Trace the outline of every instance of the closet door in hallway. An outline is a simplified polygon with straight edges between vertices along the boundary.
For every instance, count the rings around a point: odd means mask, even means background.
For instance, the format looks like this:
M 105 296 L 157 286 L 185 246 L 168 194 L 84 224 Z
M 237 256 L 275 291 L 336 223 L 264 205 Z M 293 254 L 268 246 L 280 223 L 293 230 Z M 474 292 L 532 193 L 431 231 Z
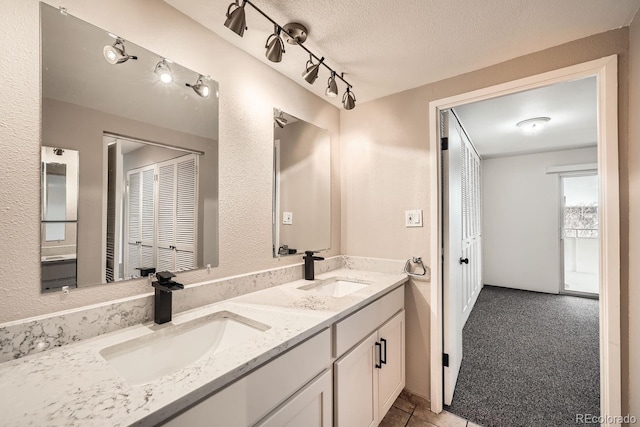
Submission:
M 482 286 L 482 254 L 480 177 L 481 173 L 480 159 L 473 145 L 453 113 L 450 111 L 441 113 L 441 133 L 443 137 L 442 163 L 443 167 L 443 255 L 443 306 L 444 314 L 443 323 L 445 363 L 444 374 L 444 403 L 451 404 L 463 356 L 462 339 L 462 330 L 471 312 Z

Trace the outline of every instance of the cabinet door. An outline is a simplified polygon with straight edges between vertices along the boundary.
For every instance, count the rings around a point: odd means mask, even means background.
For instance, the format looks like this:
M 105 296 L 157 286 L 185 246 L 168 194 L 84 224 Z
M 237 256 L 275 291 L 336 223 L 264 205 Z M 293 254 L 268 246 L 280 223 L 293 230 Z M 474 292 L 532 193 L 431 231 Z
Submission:
M 404 387 L 405 383 L 405 311 L 403 310 L 395 316 L 379 329 L 378 336 L 382 352 L 382 368 L 378 370 L 379 380 L 379 415 L 382 419 Z
M 334 364 L 335 383 L 335 399 L 336 423 L 337 427 L 363 427 L 374 426 L 378 424 L 378 371 L 376 367 L 378 356 L 376 346 L 377 332 L 373 333 Z
M 333 425 L 332 398 L 332 371 L 329 369 L 297 393 L 264 420 L 256 425 L 258 427 L 330 427 Z

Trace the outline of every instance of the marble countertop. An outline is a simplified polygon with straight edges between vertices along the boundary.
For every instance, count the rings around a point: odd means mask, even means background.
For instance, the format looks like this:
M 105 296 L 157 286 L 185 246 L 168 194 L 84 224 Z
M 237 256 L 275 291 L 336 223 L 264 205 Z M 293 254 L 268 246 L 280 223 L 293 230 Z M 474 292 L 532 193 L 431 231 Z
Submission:
M 301 280 L 241 296 L 175 315 L 171 324 L 157 325 L 152 323 L 134 326 L 87 340 L 0 364 L 0 410 L 3 426 L 48 425 L 106 426 L 153 425 L 194 403 L 262 364 L 399 286 L 408 279 L 405 274 L 388 274 L 346 269 L 340 269 L 316 276 L 317 280 L 332 278 L 346 278 L 367 281 L 369 286 L 340 298 L 299 289 L 311 282 Z M 211 355 L 205 355 L 190 365 L 143 385 L 130 385 L 100 354 L 101 349 L 151 333 L 159 328 L 181 324 L 197 318 L 225 310 L 270 326 L 258 338 Z

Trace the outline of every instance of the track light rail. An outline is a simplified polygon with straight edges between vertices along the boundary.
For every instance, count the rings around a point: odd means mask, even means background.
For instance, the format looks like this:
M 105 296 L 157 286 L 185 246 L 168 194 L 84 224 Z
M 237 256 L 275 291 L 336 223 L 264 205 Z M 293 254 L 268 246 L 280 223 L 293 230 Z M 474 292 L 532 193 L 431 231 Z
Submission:
M 243 0 L 243 3 L 251 5 L 252 7 L 266 19 L 276 26 L 282 33 L 289 34 L 284 28 L 276 22 L 264 12 L 250 0 Z M 354 88 L 348 81 L 344 79 L 342 75 L 334 70 L 333 68 L 326 64 L 326 62 L 322 61 L 321 65 L 328 69 L 332 73 L 350 88 Z M 319 57 L 306 47 L 295 39 L 297 45 L 318 61 L 320 61 L 323 57 Z

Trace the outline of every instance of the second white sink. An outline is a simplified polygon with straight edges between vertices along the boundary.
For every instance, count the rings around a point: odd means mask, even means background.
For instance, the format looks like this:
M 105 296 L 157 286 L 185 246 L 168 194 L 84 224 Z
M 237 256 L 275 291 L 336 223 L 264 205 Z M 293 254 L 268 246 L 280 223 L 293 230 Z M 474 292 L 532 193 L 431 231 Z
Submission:
M 267 330 L 269 326 L 228 311 L 222 311 L 177 325 L 170 325 L 146 335 L 105 348 L 98 353 L 132 385 L 144 384 L 187 366 L 204 356 L 214 354 L 254 339 Z
M 319 294 L 331 296 L 336 298 L 340 298 L 363 289 L 369 286 L 368 282 L 351 279 L 339 278 L 330 278 L 319 282 L 315 282 L 301 287 L 298 289 L 313 291 Z

